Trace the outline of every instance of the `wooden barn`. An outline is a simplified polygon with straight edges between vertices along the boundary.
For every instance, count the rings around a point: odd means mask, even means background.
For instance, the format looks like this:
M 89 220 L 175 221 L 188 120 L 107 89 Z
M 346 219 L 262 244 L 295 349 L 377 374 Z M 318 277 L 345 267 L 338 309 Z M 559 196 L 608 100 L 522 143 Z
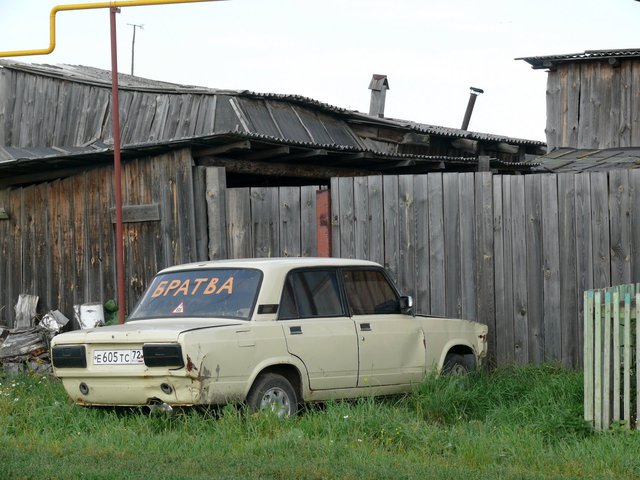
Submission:
M 547 121 L 546 132 L 548 148 L 550 151 L 560 147 L 579 149 L 601 149 L 635 147 L 640 146 L 640 94 L 640 49 L 624 49 L 620 50 L 592 50 L 581 53 L 520 58 L 536 69 L 548 70 L 546 99 L 547 109 Z

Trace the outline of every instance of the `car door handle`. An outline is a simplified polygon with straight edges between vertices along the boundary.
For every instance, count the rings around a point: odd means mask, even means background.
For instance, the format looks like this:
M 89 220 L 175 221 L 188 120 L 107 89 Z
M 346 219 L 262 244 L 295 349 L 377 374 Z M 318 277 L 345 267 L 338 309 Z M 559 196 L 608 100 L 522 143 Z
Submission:
M 363 331 L 371 331 L 371 327 L 370 323 L 361 323 L 360 326 L 360 330 Z
M 302 330 L 301 326 L 291 326 L 290 329 L 290 334 L 295 335 L 299 335 L 303 333 Z

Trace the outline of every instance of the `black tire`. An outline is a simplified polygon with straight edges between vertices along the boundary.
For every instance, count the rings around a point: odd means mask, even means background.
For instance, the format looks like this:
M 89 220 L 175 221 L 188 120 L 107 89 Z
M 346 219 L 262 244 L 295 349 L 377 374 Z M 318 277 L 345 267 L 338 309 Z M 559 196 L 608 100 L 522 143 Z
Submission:
M 267 373 L 259 376 L 254 383 L 247 397 L 247 403 L 251 412 L 264 411 L 269 411 L 275 413 L 278 417 L 283 418 L 289 417 L 295 415 L 298 409 L 298 400 L 297 395 L 289 380 L 279 374 Z
M 450 375 L 466 375 L 475 370 L 476 367 L 474 355 L 470 354 L 449 353 L 446 357 L 443 366 L 442 373 Z

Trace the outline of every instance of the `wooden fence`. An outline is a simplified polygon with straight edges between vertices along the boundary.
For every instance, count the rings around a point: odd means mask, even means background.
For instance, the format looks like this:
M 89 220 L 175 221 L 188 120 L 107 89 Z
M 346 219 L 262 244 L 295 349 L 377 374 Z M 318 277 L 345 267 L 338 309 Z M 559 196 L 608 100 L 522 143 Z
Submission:
M 640 280 L 640 249 L 640 170 L 576 174 L 546 174 L 523 176 L 499 176 L 488 173 L 438 174 L 333 179 L 331 186 L 332 203 L 333 255 L 371 259 L 385 264 L 403 291 L 414 296 L 418 312 L 461 317 L 480 321 L 490 326 L 490 351 L 498 364 L 558 361 L 570 369 L 582 364 L 582 291 Z
M 640 429 L 640 341 L 640 321 L 640 284 L 629 284 L 604 289 L 588 290 L 584 294 L 584 418 L 599 430 L 608 429 L 613 425 L 628 428 Z
M 385 264 L 403 291 L 415 297 L 417 312 L 461 317 L 480 321 L 490 326 L 490 352 L 497 364 L 557 361 L 570 368 L 583 364 L 582 291 L 640 281 L 640 170 L 607 173 L 512 176 L 477 173 L 333 178 L 331 185 L 332 256 L 370 259 Z M 140 206 L 156 213 L 144 221 L 134 218 L 125 225 L 127 296 L 130 309 L 157 269 L 178 263 L 215 258 L 316 255 L 316 187 L 226 188 L 224 170 L 213 167 L 192 167 L 188 150 L 125 162 L 125 205 Z M 106 165 L 66 179 L 23 188 L 0 190 L 0 206 L 8 209 L 9 220 L 0 220 L 0 319 L 12 326 L 13 308 L 20 292 L 40 295 L 40 312 L 57 307 L 70 316 L 72 304 L 115 298 L 111 168 Z

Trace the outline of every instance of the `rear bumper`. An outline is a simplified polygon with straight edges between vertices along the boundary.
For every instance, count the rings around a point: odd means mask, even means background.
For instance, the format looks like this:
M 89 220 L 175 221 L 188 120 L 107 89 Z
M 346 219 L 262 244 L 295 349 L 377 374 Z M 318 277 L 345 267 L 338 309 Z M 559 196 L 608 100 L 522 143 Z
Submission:
M 67 377 L 61 379 L 66 392 L 77 404 L 91 406 L 142 406 L 160 402 L 175 406 L 188 406 L 202 403 L 201 398 L 201 383 L 198 379 L 189 377 L 160 376 L 152 377 Z

